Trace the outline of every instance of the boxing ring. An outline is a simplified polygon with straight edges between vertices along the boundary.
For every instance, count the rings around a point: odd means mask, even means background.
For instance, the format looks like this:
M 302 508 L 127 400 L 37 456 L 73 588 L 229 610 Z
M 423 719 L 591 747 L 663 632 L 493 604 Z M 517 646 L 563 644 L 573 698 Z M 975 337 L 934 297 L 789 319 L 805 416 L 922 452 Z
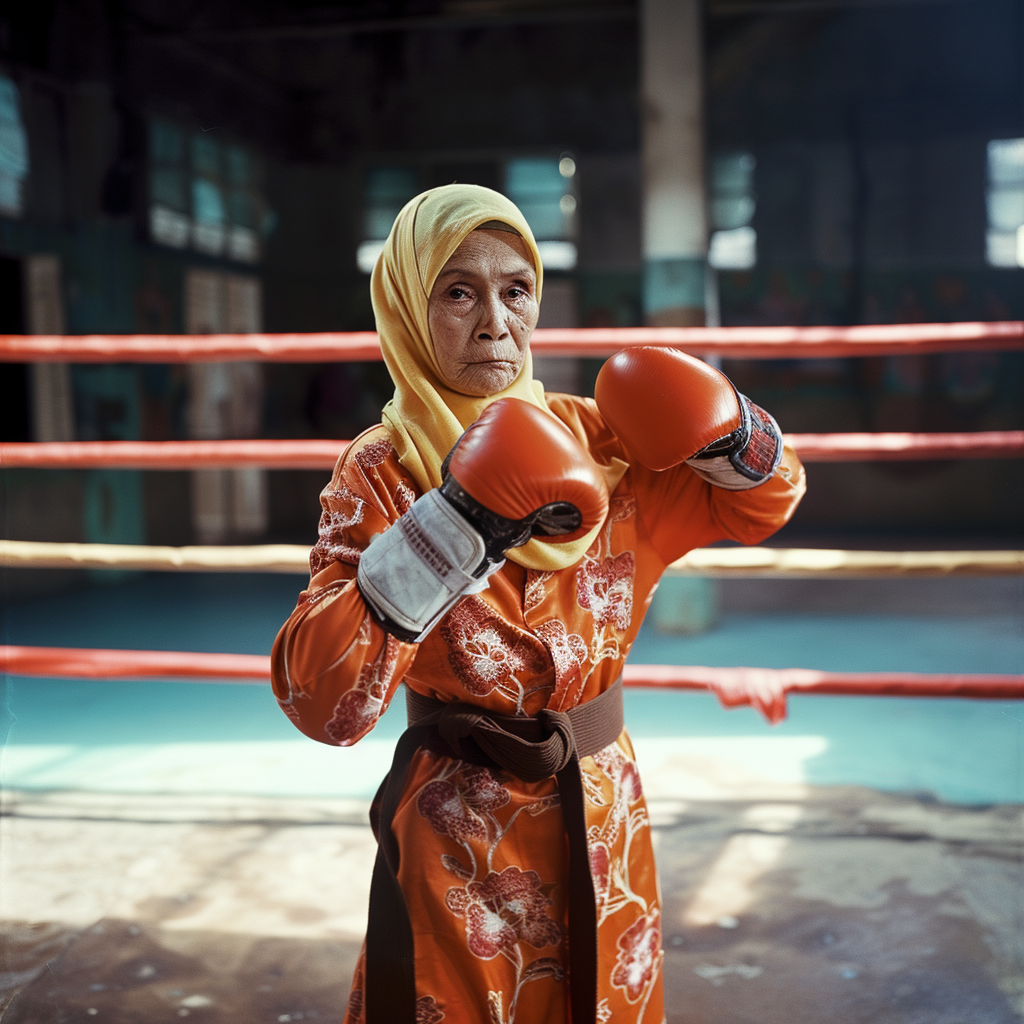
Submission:
M 535 331 L 531 349 L 538 356 L 602 357 L 632 345 L 672 345 L 694 355 L 762 359 L 836 358 L 963 351 L 1024 349 L 1024 322 L 837 327 L 548 329 Z M 1003 700 L 1024 698 L 1024 675 L 885 672 L 832 672 L 807 669 L 723 668 L 668 665 L 627 665 L 624 680 L 627 687 L 713 691 L 725 706 L 754 705 L 773 723 L 785 718 L 787 693 L 960 698 Z M 348 334 L 153 336 L 0 336 L 0 361 L 187 363 L 244 360 L 275 362 L 373 361 L 381 358 L 377 335 L 368 331 Z M 343 440 L 155 441 L 0 443 L 0 468 L 109 468 L 161 470 L 207 468 L 330 469 L 348 442 Z M 755 547 L 697 549 L 667 571 L 715 576 L 829 578 L 976 575 L 1024 575 L 1024 551 L 862 551 Z M 30 542 L 7 539 L 0 541 L 0 566 L 30 568 L 63 567 L 192 571 L 308 573 L 308 548 L 296 545 L 206 546 L 180 547 Z M 15 676 L 104 679 L 154 678 L 267 683 L 270 675 L 270 656 L 15 646 L 0 646 L 0 670 Z M 787 434 L 804 463 L 1024 457 L 1024 430 L 941 434 L 903 433 Z

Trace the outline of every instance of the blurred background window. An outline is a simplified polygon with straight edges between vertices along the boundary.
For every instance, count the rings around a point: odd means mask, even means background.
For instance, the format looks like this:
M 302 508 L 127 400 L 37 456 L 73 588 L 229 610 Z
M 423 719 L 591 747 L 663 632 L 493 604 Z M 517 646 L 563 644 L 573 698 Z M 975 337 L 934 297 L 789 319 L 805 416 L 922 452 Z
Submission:
M 206 135 L 197 134 L 191 138 L 191 160 L 193 176 L 191 188 L 193 221 L 192 240 L 195 249 L 209 255 L 220 255 L 224 252 L 226 237 L 226 213 L 222 187 L 222 164 L 220 147 L 214 139 Z
M 514 158 L 506 161 L 505 194 L 518 206 L 533 230 L 545 269 L 566 271 L 575 269 L 578 257 L 576 242 L 578 218 L 578 202 L 576 182 L 576 165 L 572 156 L 564 155 L 560 158 Z
M 501 189 L 520 209 L 533 230 L 545 268 L 549 271 L 572 271 L 577 266 L 578 203 L 577 170 L 574 158 L 564 154 L 560 157 L 509 158 L 496 166 L 500 177 L 493 185 Z M 420 167 L 382 166 L 369 168 L 364 179 L 362 240 L 357 247 L 356 262 L 362 273 L 371 273 L 396 217 L 406 202 L 431 183 L 480 179 L 482 174 L 451 173 L 459 168 L 431 163 Z
M 235 261 L 257 263 L 261 255 L 260 233 L 268 226 L 270 217 L 263 194 L 260 162 L 251 151 L 204 134 L 193 134 L 190 139 L 181 125 L 155 118 L 149 121 L 149 227 L 152 240 L 176 248 L 192 248 L 209 256 L 223 256 Z
M 189 201 L 186 188 L 186 169 L 184 165 L 184 133 L 178 126 L 169 122 L 153 119 L 149 126 L 149 223 L 151 238 L 161 244 L 181 249 L 188 244 L 190 233 Z
M 419 192 L 418 177 L 415 168 L 387 166 L 371 168 L 365 178 L 363 240 L 357 248 L 357 264 L 362 273 L 371 273 L 397 215 L 405 204 Z
M 265 205 L 260 187 L 259 166 L 252 154 L 241 146 L 231 145 L 225 149 L 227 197 L 227 217 L 229 224 L 227 234 L 227 253 L 230 258 L 243 262 L 256 262 L 260 257 L 259 231 L 264 225 Z
M 755 159 L 750 153 L 720 154 L 712 158 L 710 170 L 710 218 L 712 230 L 709 249 L 709 262 L 715 269 L 732 270 L 750 269 L 756 265 L 756 231 L 751 225 L 755 209 L 754 175 Z
M 24 197 L 24 186 L 29 170 L 29 155 L 27 133 L 21 116 L 18 89 L 15 82 L 0 74 L 0 215 L 19 216 L 23 213 Z
M 1007 267 L 1024 266 L 1024 138 L 989 141 L 987 149 L 987 192 L 986 199 L 988 222 L 986 241 L 987 259 L 990 265 Z

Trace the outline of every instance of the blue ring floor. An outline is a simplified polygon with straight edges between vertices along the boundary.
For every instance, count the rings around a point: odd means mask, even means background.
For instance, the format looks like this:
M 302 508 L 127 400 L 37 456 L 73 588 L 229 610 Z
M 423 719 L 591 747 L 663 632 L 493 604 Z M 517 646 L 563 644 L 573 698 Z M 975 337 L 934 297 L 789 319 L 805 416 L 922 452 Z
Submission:
M 131 792 L 218 792 L 239 794 L 369 798 L 390 763 L 391 748 L 404 723 L 399 699 L 372 734 L 355 747 L 341 751 L 304 738 L 279 711 L 265 686 L 185 682 L 60 680 L 7 677 L 4 681 L 2 782 L 8 789 Z M 630 691 L 627 696 L 627 721 L 643 764 L 645 751 L 709 753 L 775 780 L 816 785 L 858 785 L 973 805 L 1024 801 L 1024 702 L 791 696 L 787 721 L 771 728 L 750 708 L 723 710 L 711 694 Z M 892 581 L 886 601 L 873 600 L 865 589 L 865 610 L 851 610 L 849 601 L 813 607 L 725 607 L 716 629 L 694 637 L 661 635 L 646 623 L 631 655 L 631 662 L 817 668 L 840 671 L 1024 673 L 1024 583 L 1002 580 L 994 600 L 940 606 L 900 605 L 899 586 L 906 581 Z M 294 575 L 141 574 L 118 583 L 6 605 L 2 641 L 12 644 L 266 653 L 304 582 Z

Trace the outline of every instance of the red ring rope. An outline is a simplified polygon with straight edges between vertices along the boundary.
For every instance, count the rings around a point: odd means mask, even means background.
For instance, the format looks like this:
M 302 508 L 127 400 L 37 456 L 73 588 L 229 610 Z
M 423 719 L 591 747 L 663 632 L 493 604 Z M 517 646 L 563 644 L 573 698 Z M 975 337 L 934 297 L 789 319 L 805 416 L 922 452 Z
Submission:
M 931 434 L 902 432 L 874 433 L 786 434 L 787 443 L 791 444 L 804 462 L 890 461 L 897 460 L 1003 458 L 1024 457 L 1024 431 L 988 431 L 984 432 L 938 433 Z
M 987 699 L 1024 699 L 1024 675 L 895 673 L 879 672 L 853 673 L 801 669 L 721 668 L 657 665 L 626 665 L 623 685 L 632 688 L 712 690 L 726 707 L 754 705 L 773 723 L 784 719 L 786 693 Z M 211 653 L 5 646 L 0 646 L 0 668 L 7 674 L 23 676 L 103 679 L 172 678 L 266 682 L 271 677 L 269 656 Z
M 628 687 L 691 690 L 712 690 L 725 707 L 754 706 L 773 724 L 783 720 L 786 714 L 786 696 L 790 693 L 811 693 L 821 695 L 921 697 L 988 699 L 1024 699 L 1024 675 L 968 674 L 940 674 L 885 672 L 850 673 L 802 669 L 724 668 L 660 665 L 626 665 L 624 669 L 624 685 Z
M 814 358 L 1024 348 L 1024 322 L 796 328 L 660 328 L 540 330 L 534 335 L 533 350 L 540 355 L 603 355 L 631 345 L 670 344 L 694 353 L 747 358 Z M 989 698 L 1024 698 L 1024 676 L 887 673 L 834 673 L 802 669 L 712 668 L 668 666 L 626 666 L 626 686 L 678 689 L 712 689 L 726 706 L 754 704 L 773 722 L 784 718 L 786 692 Z M 299 335 L 117 336 L 0 336 L 0 361 L 179 362 L 253 359 L 269 361 L 306 362 L 380 359 L 376 334 L 366 333 Z M 107 465 L 157 467 L 248 464 L 320 468 L 332 465 L 340 442 L 228 442 L 122 442 L 3 446 L 4 465 Z M 9 674 L 90 678 L 184 677 L 266 681 L 270 673 L 270 658 L 250 655 L 25 647 L 0 647 L 0 667 Z M 995 432 L 983 435 L 796 435 L 792 439 L 807 461 L 845 461 L 861 458 L 979 457 L 1021 454 L 1023 432 Z
M 244 466 L 257 466 L 273 469 L 331 469 L 350 442 L 346 440 L 261 440 L 104 441 L 0 443 L 0 466 L 38 468 L 92 468 L 159 469 L 230 468 Z
M 182 677 L 266 682 L 270 677 L 270 656 L 215 653 L 17 646 L 0 646 L 0 666 L 4 673 L 31 677 L 52 676 L 67 678 L 113 679 L 120 678 L 161 678 Z
M 112 441 L 0 443 L 0 467 L 165 469 L 224 468 L 253 465 L 273 469 L 332 469 L 340 453 L 348 446 L 348 440 L 261 440 Z M 804 462 L 884 461 L 909 459 L 1010 458 L 1024 456 L 1024 431 L 993 431 L 987 432 L 926 434 L 898 433 L 791 434 L 786 437 Z
M 658 344 L 678 347 L 694 354 L 718 355 L 731 358 L 818 358 L 927 353 L 962 350 L 1004 350 L 1024 348 L 1024 321 L 837 327 L 616 328 L 537 329 L 530 344 L 535 355 L 603 356 L 629 346 Z M 328 362 L 381 359 L 379 344 L 375 332 L 309 334 L 111 335 L 74 336 L 16 335 L 0 336 L 0 362 L 64 361 L 75 362 L 200 362 L 242 360 L 297 362 Z

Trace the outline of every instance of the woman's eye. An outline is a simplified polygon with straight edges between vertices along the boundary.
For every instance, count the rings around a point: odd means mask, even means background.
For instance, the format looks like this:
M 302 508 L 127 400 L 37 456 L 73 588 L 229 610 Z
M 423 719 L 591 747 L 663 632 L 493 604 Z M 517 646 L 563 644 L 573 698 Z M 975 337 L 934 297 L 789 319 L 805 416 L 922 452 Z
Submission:
M 449 297 L 455 300 L 460 300 L 467 297 L 467 293 L 463 288 L 454 287 L 449 290 Z
M 526 294 L 525 289 L 514 285 L 508 292 L 509 298 L 513 299 L 517 299 Z

